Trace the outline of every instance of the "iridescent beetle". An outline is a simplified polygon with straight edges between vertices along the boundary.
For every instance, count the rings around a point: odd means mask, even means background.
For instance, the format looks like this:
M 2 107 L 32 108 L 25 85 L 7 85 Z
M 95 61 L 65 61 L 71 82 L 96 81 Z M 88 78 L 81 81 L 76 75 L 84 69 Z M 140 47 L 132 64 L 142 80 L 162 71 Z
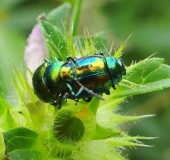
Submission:
M 100 54 L 96 54 L 77 59 L 73 59 L 72 57 L 67 57 L 66 61 L 61 61 L 56 58 L 55 62 L 52 62 L 47 59 L 45 61 L 41 66 L 37 68 L 33 76 L 32 80 L 33 84 L 34 92 L 38 97 L 38 98 L 47 103 L 50 103 L 55 106 L 58 105 L 58 108 L 61 108 L 63 100 L 68 99 L 72 99 L 77 102 L 80 98 L 88 102 L 95 96 L 103 100 L 105 100 L 99 95 L 103 93 L 109 95 L 110 93 L 109 89 L 112 87 L 116 90 L 115 85 L 121 82 L 122 76 L 126 74 L 126 70 L 121 58 L 117 59 L 112 56 L 104 56 L 101 52 Z

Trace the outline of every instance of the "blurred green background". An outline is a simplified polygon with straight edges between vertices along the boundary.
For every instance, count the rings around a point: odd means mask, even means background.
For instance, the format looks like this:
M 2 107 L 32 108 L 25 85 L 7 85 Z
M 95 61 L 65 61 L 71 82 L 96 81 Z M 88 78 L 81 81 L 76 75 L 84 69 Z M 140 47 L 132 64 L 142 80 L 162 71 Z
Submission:
M 169 55 L 170 47 L 170 0 L 154 0 L 156 1 L 141 0 L 83 0 L 82 9 L 80 19 L 79 32 L 80 36 L 84 34 L 84 27 L 87 27 L 90 34 L 94 35 L 100 31 L 104 31 L 108 40 L 108 50 L 113 43 L 113 49 L 117 49 L 128 37 L 132 32 L 133 34 L 129 40 L 123 54 L 123 58 L 126 65 L 129 66 L 132 62 L 139 61 L 150 56 L 151 54 L 156 53 L 155 57 L 160 57 L 165 59 L 165 63 L 170 65 L 170 59 Z M 67 0 L 56 0 L 9 0 L 1 0 L 0 3 L 0 82 L 3 87 L 5 97 L 12 105 L 16 100 L 15 92 L 12 85 L 12 72 L 9 65 L 12 64 L 18 68 L 22 68 L 24 66 L 23 57 L 26 44 L 26 40 L 33 27 L 36 23 L 36 19 L 38 15 L 44 12 L 46 13 Z M 170 160 L 170 155 L 170 89 L 166 89 L 158 92 L 135 96 L 122 104 L 120 112 L 127 115 L 136 115 L 155 114 L 155 117 L 143 119 L 136 123 L 121 125 L 121 127 L 131 135 L 137 135 L 153 137 L 158 137 L 157 139 L 144 141 L 146 142 L 143 143 L 154 146 L 150 148 L 141 147 L 135 148 L 126 148 L 124 154 L 131 160 Z

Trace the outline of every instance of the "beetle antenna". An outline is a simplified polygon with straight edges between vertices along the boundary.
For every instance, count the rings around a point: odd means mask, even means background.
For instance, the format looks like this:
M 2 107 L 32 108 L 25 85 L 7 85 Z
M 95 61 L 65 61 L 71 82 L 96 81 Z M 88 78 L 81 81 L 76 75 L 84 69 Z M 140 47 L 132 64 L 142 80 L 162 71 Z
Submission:
M 91 95 L 94 96 L 95 96 L 100 99 L 104 101 L 105 99 L 98 94 L 97 94 L 91 90 L 90 90 L 82 85 L 79 81 L 76 80 L 77 84 L 81 86 L 80 91 L 81 89 L 81 88 Z

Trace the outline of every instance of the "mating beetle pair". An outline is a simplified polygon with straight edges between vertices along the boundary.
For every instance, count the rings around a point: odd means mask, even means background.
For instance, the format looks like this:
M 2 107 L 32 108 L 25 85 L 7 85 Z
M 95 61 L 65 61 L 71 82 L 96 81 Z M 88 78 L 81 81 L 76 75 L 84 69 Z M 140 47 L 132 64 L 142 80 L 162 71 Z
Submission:
M 103 99 L 99 94 L 105 93 L 105 94 L 109 95 L 110 93 L 109 89 L 112 87 L 115 89 L 115 85 L 119 83 L 122 79 L 122 75 L 126 75 L 126 70 L 124 65 L 121 59 L 117 59 L 112 56 L 104 56 L 101 52 L 100 54 L 96 54 L 77 59 L 73 59 L 72 57 L 67 57 L 66 61 L 61 61 L 56 58 L 55 62 L 52 62 L 47 59 L 45 61 L 41 66 L 37 68 L 32 78 L 34 91 L 38 98 L 47 103 L 50 103 L 55 106 L 58 105 L 58 108 L 62 108 L 61 107 L 63 100 L 68 99 L 72 99 L 76 101 L 82 99 L 88 102 L 95 96 L 101 99 Z

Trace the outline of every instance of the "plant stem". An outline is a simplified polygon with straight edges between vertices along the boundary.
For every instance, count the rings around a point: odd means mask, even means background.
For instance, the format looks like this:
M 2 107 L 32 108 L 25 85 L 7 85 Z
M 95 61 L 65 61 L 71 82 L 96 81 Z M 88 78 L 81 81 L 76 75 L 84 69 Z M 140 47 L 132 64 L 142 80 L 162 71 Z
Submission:
M 69 28 L 69 34 L 73 36 L 75 36 L 77 34 L 78 30 L 78 25 L 80 14 L 81 7 L 82 1 L 82 0 L 75 0 L 73 7 L 73 9 L 70 21 Z

